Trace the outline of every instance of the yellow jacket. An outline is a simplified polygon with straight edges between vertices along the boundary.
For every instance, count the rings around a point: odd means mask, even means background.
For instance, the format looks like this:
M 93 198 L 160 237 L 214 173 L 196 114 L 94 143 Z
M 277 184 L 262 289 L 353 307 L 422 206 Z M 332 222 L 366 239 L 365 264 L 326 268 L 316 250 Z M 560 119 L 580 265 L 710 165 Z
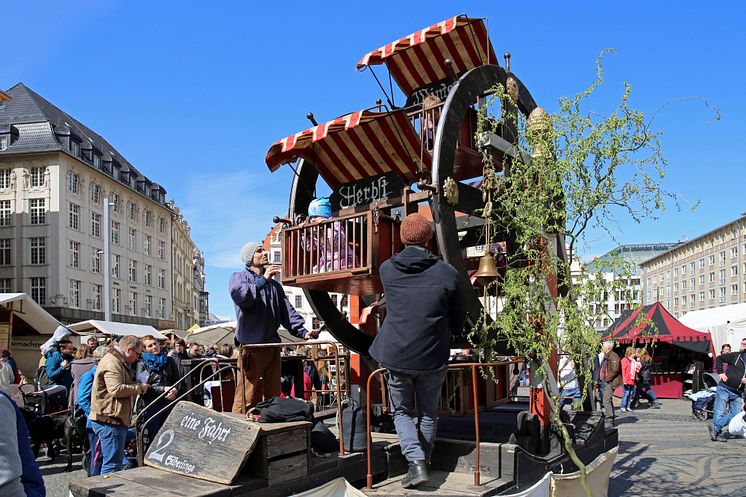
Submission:
M 122 354 L 115 348 L 111 348 L 98 364 L 94 379 L 92 391 L 90 419 L 99 422 L 126 426 L 130 425 L 132 410 L 132 397 L 142 393 L 142 385 L 133 382 L 131 371 L 127 365 Z

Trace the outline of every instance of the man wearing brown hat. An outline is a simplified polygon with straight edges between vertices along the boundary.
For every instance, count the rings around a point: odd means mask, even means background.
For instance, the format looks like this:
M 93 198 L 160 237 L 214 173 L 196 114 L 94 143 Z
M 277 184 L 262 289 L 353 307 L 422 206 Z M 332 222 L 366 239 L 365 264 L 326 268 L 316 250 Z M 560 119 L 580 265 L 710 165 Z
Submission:
M 466 313 L 457 270 L 426 249 L 433 234 L 430 222 L 420 214 L 409 214 L 400 226 L 400 237 L 406 248 L 381 265 L 380 276 L 386 297 L 387 315 L 370 349 L 371 356 L 387 369 L 386 380 L 394 413 L 394 420 L 402 451 L 409 464 L 409 470 L 401 482 L 405 488 L 412 488 L 427 481 L 429 477 L 428 463 L 433 449 L 437 427 L 437 406 L 449 359 L 450 332 L 462 330 L 465 322 Z M 415 404 L 419 412 L 419 423 L 415 418 Z

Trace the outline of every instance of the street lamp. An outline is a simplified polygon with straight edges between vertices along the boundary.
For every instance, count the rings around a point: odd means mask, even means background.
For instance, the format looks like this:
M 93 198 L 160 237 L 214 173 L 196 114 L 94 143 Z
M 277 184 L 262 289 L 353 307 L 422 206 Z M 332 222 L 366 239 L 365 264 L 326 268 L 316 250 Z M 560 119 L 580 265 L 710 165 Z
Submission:
M 105 271 L 104 272 L 104 321 L 111 321 L 111 246 L 111 207 L 115 205 L 113 202 L 110 202 L 108 197 L 104 197 L 104 247 L 103 251 Z

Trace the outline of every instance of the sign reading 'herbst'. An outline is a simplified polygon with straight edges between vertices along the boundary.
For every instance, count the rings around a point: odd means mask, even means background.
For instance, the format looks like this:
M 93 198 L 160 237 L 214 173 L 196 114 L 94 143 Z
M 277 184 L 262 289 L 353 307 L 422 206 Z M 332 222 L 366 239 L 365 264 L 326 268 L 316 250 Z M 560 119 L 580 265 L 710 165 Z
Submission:
M 346 183 L 335 188 L 330 196 L 330 202 L 334 211 L 346 208 L 369 204 L 375 201 L 381 200 L 400 195 L 405 184 L 403 179 L 395 173 L 391 172 L 363 179 L 354 182 Z
M 190 402 L 179 402 L 173 409 L 148 449 L 145 459 L 145 464 L 164 470 L 219 483 L 230 484 L 239 473 L 256 443 L 260 430 L 240 419 L 208 409 Z

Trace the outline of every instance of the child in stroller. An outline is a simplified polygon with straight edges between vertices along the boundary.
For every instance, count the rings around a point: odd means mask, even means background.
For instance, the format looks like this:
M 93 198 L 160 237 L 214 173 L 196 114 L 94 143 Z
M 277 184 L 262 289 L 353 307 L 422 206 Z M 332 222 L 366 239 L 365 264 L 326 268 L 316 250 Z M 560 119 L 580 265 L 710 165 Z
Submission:
M 684 395 L 692 401 L 692 413 L 695 418 L 699 420 L 704 421 L 711 417 L 713 413 L 713 407 L 715 399 L 715 393 L 719 379 L 715 373 L 707 372 L 702 372 L 702 379 L 703 389 L 697 392 L 686 394 Z

